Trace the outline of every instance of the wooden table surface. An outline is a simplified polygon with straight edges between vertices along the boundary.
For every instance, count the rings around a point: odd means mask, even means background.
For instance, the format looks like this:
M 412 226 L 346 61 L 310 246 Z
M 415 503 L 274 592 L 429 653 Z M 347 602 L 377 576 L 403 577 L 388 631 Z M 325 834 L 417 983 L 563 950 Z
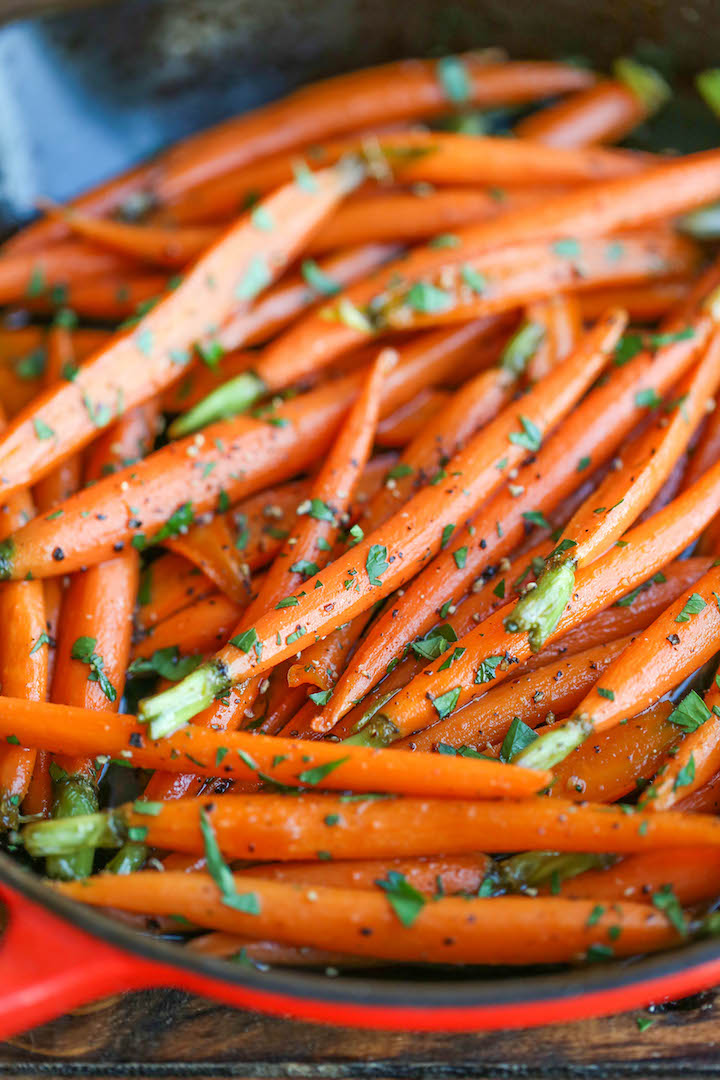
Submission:
M 237 1011 L 175 991 L 148 991 L 124 995 L 57 1020 L 0 1047 L 0 1077 L 45 1078 L 192 1078 L 198 1080 L 231 1077 L 325 1080 L 354 1077 L 372 1080 L 466 1080 L 516 1080 L 611 1080 L 663 1078 L 720 1078 L 720 989 L 646 1012 L 627 1013 L 612 1018 L 531 1030 L 452 1035 L 366 1032 L 309 1025 Z M 640 1032 L 637 1017 L 654 1017 L 653 1025 Z

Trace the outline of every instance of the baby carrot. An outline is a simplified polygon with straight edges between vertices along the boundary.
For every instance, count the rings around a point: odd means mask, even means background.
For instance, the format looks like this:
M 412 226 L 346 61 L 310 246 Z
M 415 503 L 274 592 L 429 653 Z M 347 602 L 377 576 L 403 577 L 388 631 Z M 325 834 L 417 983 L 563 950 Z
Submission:
M 59 503 L 74 493 L 81 485 L 82 461 L 79 455 L 75 455 L 62 462 L 52 471 L 38 481 L 34 488 L 33 494 L 38 510 L 42 513 L 52 510 Z M 77 369 L 77 360 L 71 331 L 61 324 L 52 327 L 48 333 L 47 344 L 47 360 L 44 385 L 49 390 L 73 376 Z
M 227 639 L 242 613 L 254 594 L 255 585 L 248 579 L 244 579 L 246 592 L 245 603 L 239 603 L 220 593 L 214 592 L 176 611 L 150 628 L 147 635 L 134 646 L 134 657 L 150 659 L 157 651 L 174 647 L 183 655 L 200 654 L 220 647 Z
M 267 794 L 219 795 L 204 800 L 183 799 L 152 806 L 149 815 L 144 805 L 127 804 L 107 812 L 27 825 L 21 838 L 30 855 L 67 854 L 88 843 L 103 847 L 119 847 L 136 827 L 142 829 L 147 843 L 162 849 L 196 854 L 204 852 L 203 817 L 211 821 L 221 850 L 229 858 L 269 860 L 323 859 L 317 852 L 328 852 L 334 860 L 436 854 L 462 854 L 476 851 L 480 836 L 489 852 L 539 850 L 624 853 L 695 846 L 720 847 L 720 820 L 705 814 L 627 812 L 623 806 L 536 797 L 511 799 L 411 798 L 347 801 L 342 796 L 305 794 L 293 796 Z M 439 766 L 454 765 L 458 775 L 465 766 L 512 772 L 513 767 L 494 761 L 440 755 L 405 754 L 377 751 L 407 767 L 425 758 Z M 296 745 L 284 739 L 281 744 Z
M 691 691 L 680 704 L 674 718 L 688 732 L 675 753 L 668 757 L 653 786 L 652 797 L 647 800 L 648 809 L 667 810 L 699 790 L 720 771 L 720 690 L 716 676 L 703 699 Z
M 380 446 L 394 448 L 403 448 L 423 430 L 428 422 L 435 417 L 442 407 L 447 404 L 451 396 L 451 391 L 428 388 L 379 423 L 376 435 L 376 443 Z
M 357 182 L 361 174 L 357 167 L 349 165 L 315 174 L 310 188 L 294 183 L 279 190 L 233 226 L 197 261 L 175 290 L 170 291 L 135 327 L 118 335 L 78 371 L 75 378 L 50 391 L 16 419 L 0 441 L 0 480 L 7 491 L 34 481 L 93 439 L 111 420 L 179 379 L 190 356 L 189 348 L 206 332 L 206 326 L 221 322 L 239 300 L 249 303 L 277 276 L 283 266 L 301 249 L 307 235 Z
M 135 617 L 136 626 L 140 632 L 147 631 L 167 617 L 215 591 L 214 583 L 204 576 L 196 566 L 180 556 L 168 552 L 146 567 L 141 574 L 138 593 L 138 605 Z M 46 587 L 59 579 L 50 578 L 45 581 Z
M 705 311 L 693 324 L 694 336 L 662 345 L 654 355 L 646 350 L 620 366 L 612 365 L 606 384 L 595 387 L 540 449 L 537 459 L 522 466 L 514 480 L 515 487 L 500 491 L 484 509 L 482 522 L 467 524 L 447 548 L 439 553 L 407 588 L 403 597 L 395 599 L 391 612 L 381 614 L 371 632 L 351 660 L 327 707 L 334 723 L 347 711 L 351 702 L 363 696 L 407 644 L 430 629 L 445 605 L 457 603 L 486 569 L 513 550 L 525 534 L 528 513 L 547 514 L 575 489 L 584 473 L 607 462 L 642 415 L 637 399 L 650 391 L 663 394 L 688 369 L 709 337 L 713 322 Z M 454 558 L 457 550 L 464 551 L 464 559 Z
M 621 547 L 615 546 L 602 558 L 579 572 L 571 601 L 566 608 L 564 594 L 559 601 L 565 610 L 549 641 L 559 637 L 651 576 L 681 551 L 720 507 L 720 468 L 718 464 L 655 516 L 627 533 Z M 442 659 L 433 662 L 388 703 L 367 730 L 366 737 L 372 741 L 386 742 L 424 727 L 436 716 L 447 715 L 479 693 L 475 687 L 482 684 L 487 689 L 506 675 L 511 665 L 504 659 L 507 655 L 520 662 L 528 658 L 532 651 L 528 634 L 508 627 L 507 605 L 459 640 L 453 665 L 440 671 Z M 557 730 L 535 743 L 545 745 L 548 736 L 559 754 L 553 759 L 559 762 L 586 734 L 584 725 L 575 724 L 558 738 Z M 551 604 L 548 609 L 549 618 L 554 614 Z M 562 750 L 558 745 L 566 735 Z M 710 610 L 708 621 L 714 619 Z
M 650 851 L 628 856 L 605 870 L 589 870 L 560 883 L 560 894 L 571 899 L 591 898 L 597 901 L 633 901 L 650 904 L 654 894 L 661 893 L 669 886 L 681 905 L 689 905 L 715 897 L 720 889 L 720 867 L 710 851 L 704 848 L 691 848 L 672 852 Z
M 301 886 L 241 877 L 232 880 L 236 903 L 229 907 L 210 875 L 147 872 L 121 876 L 104 874 L 82 883 L 65 883 L 56 887 L 66 896 L 102 907 L 107 906 L 159 916 L 176 913 L 192 923 L 235 934 L 313 946 L 327 950 L 415 962 L 514 964 L 572 962 L 592 954 L 593 946 L 602 947 L 608 956 L 650 952 L 678 943 L 683 938 L 663 913 L 649 909 L 647 904 L 620 903 L 597 916 L 594 900 L 570 900 L 560 897 L 443 898 L 424 905 L 418 913 L 400 920 L 381 890 L 360 890 Z
M 50 216 L 62 220 L 70 231 L 101 247 L 138 260 L 165 267 L 183 267 L 203 253 L 219 237 L 219 227 L 185 227 L 177 228 L 122 222 L 88 216 L 75 210 L 51 207 Z
M 538 628 L 538 614 L 543 608 L 543 598 L 561 582 L 568 598 L 572 593 L 575 571 L 593 561 L 620 537 L 650 503 L 670 474 L 706 411 L 707 403 L 720 385 L 720 331 L 714 330 L 700 364 L 680 382 L 674 401 L 664 402 L 664 415 L 635 437 L 623 451 L 622 470 L 609 472 L 565 526 L 554 554 L 538 579 L 536 587 L 518 602 L 511 617 L 517 629 L 529 630 L 534 649 L 540 649 L 544 638 L 554 627 L 544 611 L 542 633 Z M 653 408 L 663 404 L 652 392 L 643 396 L 639 404 L 645 403 Z
M 227 513 L 217 513 L 207 521 L 202 520 L 188 530 L 164 541 L 165 547 L 195 564 L 205 578 L 210 579 L 222 593 L 239 605 L 247 597 L 249 565 L 244 553 L 237 546 L 237 532 Z
M 0 304 L 20 304 L 27 297 L 40 296 L 54 290 L 64 289 L 97 277 L 109 274 L 120 275 L 134 272 L 137 264 L 131 259 L 77 240 L 69 240 L 40 252 L 10 254 L 0 257 Z
M 544 434 L 566 414 L 604 366 L 621 333 L 625 322 L 623 312 L 611 312 L 588 333 L 562 372 L 558 368 L 529 392 L 519 407 L 511 403 L 447 463 L 448 481 L 422 488 L 405 507 L 322 572 L 306 581 L 306 594 L 295 607 L 265 614 L 254 627 L 229 642 L 228 646 L 171 691 L 143 701 L 141 708 L 143 718 L 153 723 L 153 731 L 175 730 L 178 715 L 191 716 L 211 702 L 216 693 L 254 674 L 258 674 L 299 650 L 296 643 L 306 636 L 310 645 L 314 635 L 326 633 L 368 608 L 413 576 L 422 564 L 448 542 L 456 520 L 463 520 L 501 483 L 507 469 L 519 464 L 528 450 L 538 450 Z
M 521 797 L 538 791 L 552 779 L 548 772 L 519 769 L 500 762 L 419 754 L 409 755 L 317 741 L 295 740 L 235 731 L 217 732 L 192 725 L 168 737 L 150 742 L 146 727 L 132 717 L 74 707 L 0 697 L 0 732 L 14 735 L 30 745 L 41 745 L 51 751 L 76 754 L 107 754 L 147 768 L 159 768 L 171 772 L 187 772 L 190 761 L 197 776 L 252 779 L 269 777 L 282 784 L 316 786 L 334 789 L 449 797 L 497 798 Z
M 525 315 L 528 323 L 543 328 L 543 338 L 530 361 L 528 372 L 529 380 L 534 381 L 547 375 L 554 365 L 561 362 L 573 351 L 582 333 L 582 320 L 579 302 L 576 296 L 560 293 L 528 306 Z

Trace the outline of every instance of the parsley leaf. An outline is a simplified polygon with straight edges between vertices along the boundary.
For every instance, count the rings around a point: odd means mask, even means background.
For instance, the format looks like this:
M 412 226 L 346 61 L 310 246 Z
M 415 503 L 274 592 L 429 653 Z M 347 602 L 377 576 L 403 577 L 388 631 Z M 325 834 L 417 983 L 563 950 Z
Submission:
M 522 428 L 522 432 L 511 432 L 508 437 L 510 442 L 534 452 L 538 452 L 542 444 L 542 433 L 535 423 L 527 417 L 521 415 L 519 418 Z
M 513 758 L 538 738 L 536 732 L 522 721 L 520 717 L 515 716 L 504 738 L 500 751 L 500 760 L 504 762 L 511 762 Z
M 451 714 L 457 706 L 461 690 L 461 686 L 457 686 L 452 689 L 432 699 L 432 703 L 439 716 L 443 718 Z
M 366 570 L 371 585 L 379 587 L 382 583 L 380 578 L 387 570 L 389 566 L 387 559 L 388 554 L 386 546 L 382 545 L 374 544 L 369 549 L 366 561 Z
M 389 869 L 386 879 L 379 879 L 375 882 L 386 894 L 389 902 L 401 923 L 406 927 L 411 927 L 426 903 L 426 898 L 413 886 L 408 882 L 403 874 Z
M 480 664 L 476 672 L 474 683 L 479 684 L 491 681 L 496 677 L 496 670 L 498 666 L 502 661 L 504 657 L 497 655 L 491 655 L 484 659 Z
M 679 614 L 675 618 L 675 623 L 685 623 L 690 621 L 690 616 L 698 613 L 704 609 L 707 605 L 702 597 L 698 593 L 694 592 L 690 596 Z
M 238 893 L 232 873 L 222 856 L 211 820 L 204 807 L 200 807 L 200 827 L 203 838 L 208 871 L 212 877 L 221 893 L 222 903 L 236 910 L 249 914 L 258 915 L 261 909 L 259 899 L 256 893 Z
M 687 732 L 691 732 L 696 730 L 705 723 L 712 714 L 701 697 L 692 689 L 679 703 L 667 719 Z

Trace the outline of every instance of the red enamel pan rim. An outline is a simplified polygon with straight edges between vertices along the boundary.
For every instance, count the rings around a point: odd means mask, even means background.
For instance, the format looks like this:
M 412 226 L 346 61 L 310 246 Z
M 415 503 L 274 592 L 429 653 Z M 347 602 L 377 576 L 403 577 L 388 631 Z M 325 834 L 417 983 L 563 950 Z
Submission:
M 307 1021 L 388 1030 L 460 1031 L 531 1026 L 595 1017 L 696 993 L 720 982 L 720 940 L 697 941 L 671 951 L 630 962 L 619 962 L 553 974 L 521 974 L 500 979 L 478 978 L 406 981 L 341 976 L 333 979 L 318 973 L 287 971 L 259 972 L 197 955 L 164 942 L 154 942 L 106 916 L 51 892 L 41 881 L 6 855 L 0 855 L 0 880 L 75 927 L 113 947 L 127 961 L 123 989 L 163 985 L 187 989 L 233 1005 Z M 86 1000 L 101 996 L 109 990 L 88 982 Z

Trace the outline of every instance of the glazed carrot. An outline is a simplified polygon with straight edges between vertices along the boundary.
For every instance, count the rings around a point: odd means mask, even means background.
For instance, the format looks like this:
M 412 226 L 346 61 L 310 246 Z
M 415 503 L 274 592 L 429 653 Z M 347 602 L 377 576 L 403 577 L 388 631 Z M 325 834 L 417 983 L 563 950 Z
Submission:
M 173 228 L 115 221 L 86 215 L 72 209 L 49 207 L 49 216 L 63 221 L 70 231 L 103 248 L 145 262 L 169 268 L 182 267 L 199 256 L 217 240 L 220 230 L 216 227 L 195 227 Z
M 698 478 L 720 458 L 720 409 L 716 406 L 709 414 L 697 444 L 689 456 L 682 482 L 684 486 L 688 486 L 695 482 Z
M 243 605 L 218 592 L 213 593 L 180 609 L 149 628 L 147 636 L 135 644 L 134 658 L 151 658 L 155 652 L 175 646 L 183 654 L 187 655 L 206 652 L 217 648 L 226 641 L 243 610 Z M 245 578 L 247 591 L 245 604 L 249 603 L 253 593 L 253 584 Z
M 375 298 L 401 287 L 406 290 L 414 283 L 425 281 L 444 267 L 460 266 L 483 253 L 518 244 L 528 245 L 542 239 L 584 241 L 586 237 L 606 235 L 619 230 L 641 226 L 720 196 L 719 150 L 689 156 L 649 169 L 638 176 L 608 181 L 548 200 L 539 206 L 512 211 L 497 219 L 456 231 L 459 242 L 453 249 L 437 249 L 428 245 L 416 248 L 407 258 L 389 264 L 379 276 L 359 282 L 341 294 L 343 310 L 349 312 L 356 308 L 363 313 Z M 271 351 L 278 364 L 283 355 L 290 360 L 296 355 L 298 342 L 313 344 L 313 363 L 324 363 L 366 340 L 367 330 L 360 323 L 330 322 L 319 313 L 307 316 L 278 338 Z
M 603 674 L 603 686 L 593 688 L 579 704 L 573 714 L 561 730 L 550 732 L 534 747 L 531 760 L 544 761 L 544 756 L 562 745 L 564 752 L 554 760 L 560 761 L 571 748 L 593 734 L 606 731 L 625 717 L 657 701 L 662 695 L 689 675 L 713 655 L 720 622 L 720 611 L 713 595 L 720 587 L 720 569 L 712 566 L 705 575 L 656 619 Z M 703 720 L 711 714 L 702 710 Z M 702 484 L 701 479 L 690 491 Z
M 665 102 L 671 90 L 656 72 L 633 61 L 621 60 L 616 65 L 616 79 L 602 81 L 555 104 L 535 112 L 515 126 L 514 133 L 520 138 L 538 141 L 547 146 L 562 147 L 578 147 L 620 141 Z M 622 74 L 626 72 L 641 78 L 622 80 Z
M 38 510 L 42 513 L 50 510 L 72 494 L 81 486 L 82 462 L 78 454 L 62 462 L 51 472 L 46 475 L 35 485 L 33 493 Z M 73 341 L 69 329 L 60 324 L 52 327 L 48 334 L 47 345 L 47 362 L 45 376 L 45 389 L 51 389 L 60 383 L 72 378 L 77 369 L 77 365 Z
M 667 810 L 698 791 L 720 771 L 720 691 L 716 677 L 701 702 L 699 696 L 691 692 L 679 706 L 680 710 L 676 717 L 689 730 L 675 754 L 669 755 L 653 786 L 652 797 L 647 800 L 648 809 Z
M 150 743 L 145 727 L 130 716 L 2 697 L 0 701 L 0 730 L 5 734 L 15 734 L 30 745 L 39 744 L 54 752 L 119 756 L 142 767 L 162 769 L 169 772 L 187 772 L 190 753 L 196 775 L 257 779 L 258 770 L 276 781 L 297 786 L 298 782 L 334 789 L 450 797 L 496 798 L 519 797 L 539 790 L 550 780 L 550 773 L 518 769 L 499 762 L 418 754 L 407 755 L 320 742 L 286 739 L 243 732 L 217 732 L 192 725 L 174 735 Z M 217 752 L 226 747 L 227 755 Z
M 489 63 L 470 54 L 433 61 L 402 61 L 347 74 L 302 88 L 280 101 L 234 118 L 174 146 L 164 155 L 162 171 L 152 189 L 161 203 L 172 200 L 214 176 L 245 167 L 261 158 L 317 142 L 337 134 L 440 113 L 457 103 L 457 93 L 449 87 L 453 78 L 463 84 L 463 100 L 481 107 L 514 104 L 582 88 L 595 81 L 593 75 L 561 64 L 543 62 Z
M 631 321 L 652 322 L 665 316 L 680 302 L 688 296 L 690 289 L 689 282 L 683 279 L 663 282 L 640 283 L 614 288 L 600 288 L 577 294 L 576 298 L 584 319 L 592 319 L 598 317 L 607 307 L 620 306 L 628 311 Z
M 110 274 L 117 275 L 132 273 L 137 265 L 133 260 L 88 244 L 83 241 L 69 240 L 40 252 L 11 254 L 0 258 L 0 302 L 4 304 L 22 303 L 25 299 L 64 289 L 69 286 L 102 275 Z
M 168 276 L 162 274 L 138 273 L 138 268 L 133 267 L 132 272 L 108 274 L 95 278 L 84 278 L 68 287 L 63 291 L 63 300 L 80 318 L 95 319 L 116 323 L 126 318 L 135 316 L 153 302 L 160 298 L 168 287 Z M 34 312 L 51 313 L 56 309 L 51 296 L 40 295 L 25 302 L 29 310 Z
M 371 369 L 364 387 L 311 487 L 309 499 L 298 507 L 299 520 L 294 524 L 293 533 L 276 557 L 257 592 L 235 627 L 236 633 L 243 634 L 264 611 L 288 607 L 295 600 L 294 591 L 303 587 L 303 582 L 326 564 L 339 535 L 340 525 L 347 511 L 371 449 L 384 379 L 394 360 L 382 352 Z M 261 678 L 253 678 L 236 691 L 235 711 L 230 715 L 222 702 L 206 710 L 198 719 L 203 725 L 217 731 L 246 725 L 246 719 L 258 696 L 262 683 Z M 152 793 L 157 797 L 159 777 L 155 774 Z
M 606 238 L 589 237 L 569 257 L 563 241 L 475 256 L 459 266 L 448 267 L 431 276 L 424 287 L 411 286 L 388 296 L 374 318 L 380 333 L 395 329 L 420 329 L 507 311 L 526 301 L 547 297 L 561 290 L 576 292 L 601 285 L 630 282 L 687 273 L 697 266 L 697 251 L 673 234 L 658 230 L 638 230 L 632 233 L 612 234 Z M 328 318 L 340 318 L 340 308 L 326 307 Z M 483 283 L 481 290 L 468 285 L 468 279 Z M 522 250 L 522 262 L 516 260 Z
M 30 571 L 37 576 L 48 576 L 63 570 L 71 571 L 112 556 L 116 544 L 134 536 L 122 505 L 139 506 L 146 531 L 163 530 L 166 536 L 188 523 L 189 503 L 197 514 L 215 508 L 224 490 L 231 503 L 294 474 L 318 460 L 331 441 L 335 429 L 356 396 L 364 374 L 360 371 L 284 403 L 273 413 L 277 422 L 288 421 L 286 426 L 278 427 L 245 417 L 219 423 L 198 436 L 173 443 L 150 455 L 144 462 L 104 479 L 63 506 L 63 515 L 48 525 L 37 522 L 38 532 L 12 541 L 15 558 L 27 542 L 28 565 L 17 571 L 20 578 Z M 446 333 L 428 335 L 399 348 L 399 362 L 386 378 L 382 410 L 388 413 L 430 383 L 441 380 L 475 355 L 478 341 L 488 334 L 489 324 L 481 322 Z M 58 549 L 64 554 L 62 560 L 52 554 Z
M 376 442 L 379 446 L 395 448 L 405 446 L 423 430 L 428 422 L 448 403 L 451 396 L 450 391 L 428 388 L 379 423 L 376 435 Z
M 249 638 L 238 639 L 249 651 L 256 641 L 261 642 L 262 658 L 232 643 L 175 688 L 142 703 L 142 716 L 153 723 L 154 732 L 175 725 L 173 717 L 178 706 L 187 717 L 210 703 L 216 692 L 270 667 L 297 651 L 300 638 L 326 633 L 364 611 L 413 576 L 422 562 L 446 544 L 456 520 L 464 520 L 502 481 L 507 469 L 519 464 L 528 449 L 538 449 L 544 433 L 553 427 L 572 407 L 605 364 L 622 331 L 625 322 L 623 312 L 611 312 L 590 331 L 563 370 L 557 369 L 528 393 L 520 409 L 512 403 L 448 462 L 446 472 L 454 480 L 424 487 L 400 511 L 324 571 L 306 581 L 306 594 L 296 607 L 268 613 L 258 621 Z M 343 585 L 346 580 L 354 581 L 352 587 Z
M 440 744 L 456 747 L 468 745 L 481 749 L 488 745 L 502 740 L 515 717 L 519 716 L 527 726 L 534 728 L 557 715 L 563 716 L 570 712 L 629 642 L 631 637 L 624 637 L 589 649 L 545 666 L 516 680 L 499 686 L 446 719 L 418 734 L 393 744 L 398 748 L 428 751 Z
M 373 630 L 353 658 L 335 692 L 327 710 L 335 721 L 347 711 L 351 701 L 359 698 L 376 683 L 407 643 L 431 629 L 444 605 L 458 602 L 485 570 L 513 550 L 525 534 L 527 512 L 548 513 L 577 486 L 583 472 L 606 463 L 642 415 L 637 396 L 652 390 L 662 395 L 686 371 L 709 338 L 712 322 L 705 312 L 693 324 L 694 336 L 661 347 L 653 357 L 646 351 L 612 371 L 605 385 L 597 386 L 566 420 L 562 428 L 540 449 L 537 460 L 519 469 L 514 481 L 517 487 L 499 492 L 483 512 L 482 524 L 466 526 L 448 548 L 440 553 L 393 604 L 396 616 L 381 614 Z M 465 550 L 464 566 L 455 557 L 455 550 Z
M 241 345 L 254 345 L 267 340 L 290 322 L 294 317 L 340 289 L 373 272 L 402 251 L 397 243 L 370 243 L 366 235 L 359 246 L 347 248 L 322 258 L 316 263 L 311 259 L 303 259 L 299 273 L 290 273 L 248 309 L 237 308 L 218 330 L 215 339 L 226 350 L 236 349 Z
M 615 546 L 602 558 L 579 572 L 574 593 L 549 641 L 557 638 L 652 575 L 683 549 L 720 505 L 720 468 L 719 464 L 656 515 L 627 533 L 622 547 Z M 448 714 L 478 694 L 473 682 L 479 671 L 486 690 L 505 676 L 510 665 L 494 659 L 508 654 L 520 662 L 528 658 L 532 650 L 527 633 L 508 629 L 505 624 L 509 611 L 508 604 L 461 639 L 458 645 L 466 650 L 449 668 L 440 671 L 441 660 L 435 661 L 389 702 L 373 721 L 375 731 L 367 730 L 367 738 L 387 741 L 427 726 L 439 713 Z M 701 624 L 714 619 L 709 605 Z M 670 663 L 676 661 L 663 651 L 661 656 Z M 567 750 L 578 744 L 567 739 Z
M 237 533 L 226 514 L 214 514 L 209 521 L 200 521 L 185 534 L 181 533 L 164 541 L 165 547 L 195 564 L 205 577 L 213 581 L 219 590 L 238 605 L 247 597 L 248 587 L 247 575 L 249 567 L 244 555 L 236 546 Z
M 169 616 L 214 592 L 216 587 L 196 566 L 180 556 L 168 552 L 147 566 L 141 573 L 138 594 L 138 605 L 135 616 L 136 626 L 140 632 L 148 630 Z M 58 579 L 50 578 L 45 581 L 46 587 Z
M 227 932 L 268 938 L 344 952 L 401 960 L 452 963 L 516 964 L 566 962 L 581 959 L 596 945 L 606 946 L 615 926 L 621 928 L 612 949 L 618 955 L 653 951 L 677 943 L 682 937 L 661 912 L 649 910 L 647 904 L 623 904 L 597 918 L 593 900 L 569 900 L 559 897 L 445 898 L 424 906 L 411 925 L 404 927 L 381 891 L 296 886 L 241 877 L 235 880 L 236 891 L 250 898 L 255 915 L 228 908 L 218 887 L 209 875 L 140 873 L 126 876 L 104 875 L 89 880 L 84 889 L 70 882 L 57 886 L 64 895 L 99 906 L 111 906 L 158 915 L 177 913 L 191 922 Z
M 240 299 L 249 302 L 269 284 L 291 257 L 300 252 L 306 236 L 359 179 L 359 169 L 348 166 L 315 174 L 309 186 L 294 183 L 279 190 L 231 228 L 200 258 L 174 291 L 170 291 L 132 330 L 121 333 L 83 366 L 74 379 L 49 392 L 16 419 L 0 443 L 0 473 L 6 491 L 35 480 L 97 436 L 99 428 L 180 378 L 192 344 L 213 324 L 221 322 Z
M 213 931 L 190 938 L 185 946 L 194 953 L 209 956 L 241 960 L 262 971 L 274 966 L 293 967 L 322 967 L 336 971 L 371 967 L 380 962 L 372 958 L 360 957 L 317 949 L 287 945 L 276 942 L 254 940 L 238 935 Z M 139 918 L 142 924 L 139 928 L 144 929 L 149 919 L 120 911 L 116 913 L 124 920 Z M 177 921 L 168 918 L 168 932 L 176 931 L 178 927 Z M 157 916 L 153 921 L 154 926 L 161 921 Z
M 582 321 L 579 303 L 577 297 L 573 295 L 558 294 L 528 306 L 525 313 L 527 321 L 532 325 L 537 325 L 543 328 L 543 339 L 530 361 L 528 372 L 529 380 L 534 381 L 547 375 L 554 365 L 561 362 L 572 353 L 582 333 Z
M 517 629 L 528 630 L 534 648 L 539 649 L 548 633 L 554 628 L 543 607 L 547 596 L 554 592 L 564 591 L 568 599 L 573 590 L 576 570 L 593 561 L 620 537 L 652 500 L 668 477 L 706 411 L 707 403 L 720 385 L 720 332 L 714 330 L 699 366 L 681 381 L 673 401 L 665 402 L 664 415 L 634 438 L 623 451 L 622 470 L 609 472 L 564 528 L 557 547 L 531 593 L 527 593 L 518 603 L 511 617 Z M 654 407 L 662 403 L 651 391 L 638 402 Z
M 574 751 L 553 770 L 555 781 L 550 792 L 551 797 L 611 803 L 637 791 L 643 783 L 649 783 L 671 747 L 678 742 L 679 733 L 676 725 L 668 720 L 673 708 L 669 702 L 660 702 L 648 710 L 630 719 L 624 724 L 596 735 Z
M 88 843 L 103 847 L 119 847 L 128 836 L 128 829 L 145 827 L 147 843 L 162 849 L 198 854 L 204 851 L 202 811 L 211 822 L 225 857 L 271 861 L 324 860 L 318 851 L 329 853 L 333 859 L 377 858 L 437 854 L 453 855 L 476 852 L 480 836 L 490 852 L 540 850 L 594 852 L 621 854 L 665 848 L 704 846 L 717 849 L 720 844 L 720 823 L 709 814 L 626 812 L 623 807 L 559 799 L 518 798 L 514 799 L 403 798 L 347 802 L 342 796 L 305 794 L 291 798 L 270 794 L 214 796 L 208 804 L 190 798 L 163 803 L 157 814 L 142 813 L 146 807 L 127 804 L 104 813 L 28 825 L 21 838 L 30 855 L 67 854 Z M 441 755 L 405 754 L 377 751 L 407 768 L 426 758 L 438 769 L 451 765 L 455 774 L 472 765 L 478 770 L 512 773 L 513 767 L 494 761 Z M 276 739 L 279 748 L 309 746 L 316 752 L 320 744 Z M 25 709 L 42 707 L 24 702 Z M 341 821 L 333 825 L 333 815 L 338 814 Z
M 304 705 L 307 700 L 308 690 L 313 690 L 313 684 L 307 685 L 302 682 L 292 686 L 288 685 L 288 672 L 291 666 L 290 660 L 273 670 L 268 678 L 269 684 L 265 697 L 264 719 L 258 730 L 265 734 L 279 734 Z M 336 654 L 332 653 L 331 662 Z M 332 677 L 332 671 L 328 677 Z
M 704 812 L 717 814 L 720 810 L 720 773 L 718 773 L 704 786 L 676 804 L 675 808 L 680 811 L 692 813 Z
M 346 202 L 310 239 L 308 251 L 315 254 L 322 253 L 341 247 L 374 241 L 414 242 L 436 236 L 436 244 L 444 243 L 449 247 L 454 241 L 452 230 L 474 222 L 492 218 L 518 207 L 533 205 L 561 192 L 561 186 L 534 185 L 526 188 L 490 189 L 463 187 L 443 188 L 420 196 L 403 190 L 384 193 L 360 194 Z
M 626 857 L 613 866 L 603 870 L 590 870 L 560 882 L 560 894 L 571 899 L 617 900 L 650 903 L 654 894 L 660 892 L 669 885 L 680 903 L 685 906 L 713 898 L 720 889 L 720 867 L 707 848 L 690 848 L 685 850 L 646 852 Z

